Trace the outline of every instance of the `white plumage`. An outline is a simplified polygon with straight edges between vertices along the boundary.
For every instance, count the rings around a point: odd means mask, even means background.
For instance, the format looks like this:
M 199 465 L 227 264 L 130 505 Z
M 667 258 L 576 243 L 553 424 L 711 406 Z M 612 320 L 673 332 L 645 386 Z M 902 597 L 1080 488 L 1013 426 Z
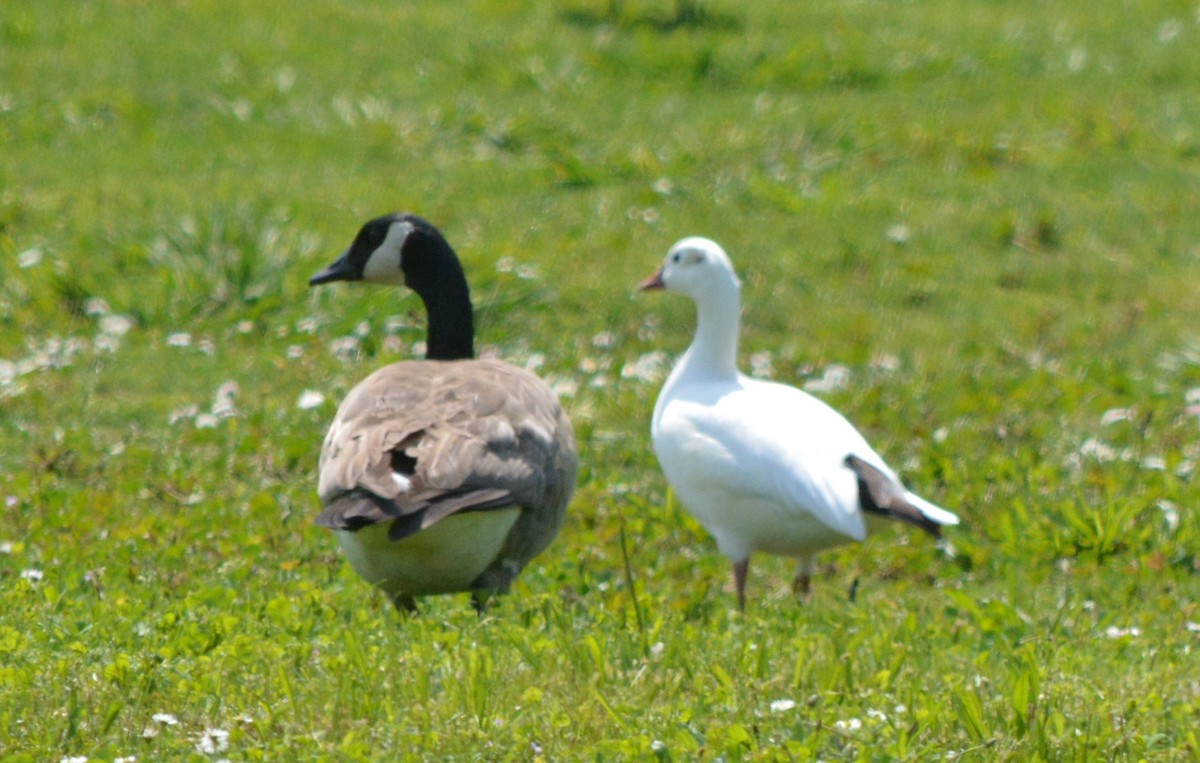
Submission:
M 739 605 L 744 607 L 749 556 L 758 550 L 797 558 L 795 590 L 807 593 L 816 552 L 845 543 L 864 540 L 877 518 L 896 519 L 914 524 L 937 536 L 941 526 L 958 524 L 958 517 L 906 490 L 894 473 L 841 413 L 796 387 L 749 378 L 737 370 L 736 359 L 740 312 L 740 285 L 727 254 L 714 241 L 692 236 L 673 246 L 661 268 L 641 285 L 643 290 L 662 289 L 684 293 L 696 301 L 698 322 L 694 341 L 670 374 L 659 395 L 652 418 L 652 442 L 664 474 L 685 507 L 716 540 L 721 552 L 733 561 Z

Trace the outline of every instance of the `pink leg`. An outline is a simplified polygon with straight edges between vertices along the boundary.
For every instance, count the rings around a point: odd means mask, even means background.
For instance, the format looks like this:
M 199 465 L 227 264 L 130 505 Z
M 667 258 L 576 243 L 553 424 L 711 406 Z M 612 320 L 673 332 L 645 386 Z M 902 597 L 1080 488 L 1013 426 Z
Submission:
M 735 585 L 737 594 L 739 610 L 745 611 L 745 592 L 749 561 L 748 556 L 747 559 L 734 563 L 734 567 Z
M 810 592 L 811 582 L 811 577 L 815 563 L 815 558 L 810 556 L 808 557 L 799 557 L 797 560 L 796 572 L 793 582 L 793 594 L 798 598 L 807 597 Z
M 794 596 L 798 598 L 803 598 L 808 596 L 810 592 L 811 582 L 811 577 L 806 574 L 799 574 L 794 578 L 792 587 Z

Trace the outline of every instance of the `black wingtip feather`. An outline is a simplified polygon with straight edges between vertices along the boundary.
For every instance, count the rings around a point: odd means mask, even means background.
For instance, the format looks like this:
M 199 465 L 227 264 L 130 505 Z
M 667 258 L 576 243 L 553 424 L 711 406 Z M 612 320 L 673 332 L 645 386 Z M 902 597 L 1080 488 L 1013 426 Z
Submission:
M 858 482 L 860 506 L 865 511 L 907 523 L 918 527 L 936 538 L 942 537 L 942 526 L 928 517 L 906 499 L 904 487 L 877 468 L 851 453 L 844 460 L 844 465 L 855 473 Z

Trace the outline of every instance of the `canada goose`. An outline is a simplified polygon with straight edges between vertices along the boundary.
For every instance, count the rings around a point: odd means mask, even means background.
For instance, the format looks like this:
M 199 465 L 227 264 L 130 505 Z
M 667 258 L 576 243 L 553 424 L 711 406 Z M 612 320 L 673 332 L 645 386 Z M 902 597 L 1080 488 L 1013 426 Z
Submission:
M 693 236 L 675 243 L 661 268 L 639 286 L 641 291 L 663 289 L 689 295 L 697 305 L 698 323 L 693 343 L 668 376 L 655 405 L 652 421 L 652 443 L 664 474 L 685 507 L 716 540 L 721 553 L 733 561 L 738 605 L 744 609 L 749 556 L 757 550 L 797 558 L 794 593 L 808 593 L 816 552 L 852 541 L 862 541 L 880 518 L 900 519 L 939 537 L 941 526 L 958 524 L 958 517 L 908 491 L 862 436 L 845 418 L 825 403 L 794 387 L 750 378 L 737 371 L 736 358 L 740 316 L 740 283 L 725 251 L 713 241 Z
M 341 280 L 406 285 L 422 299 L 428 315 L 426 360 L 400 362 L 380 368 L 354 387 L 342 402 L 324 440 L 319 467 L 319 495 L 325 508 L 315 522 L 334 531 L 351 566 L 365 579 L 385 591 L 399 610 L 414 611 L 416 596 L 471 591 L 473 605 L 481 611 L 491 593 L 503 592 L 531 559 L 546 548 L 558 533 L 574 487 L 578 460 L 571 424 L 550 388 L 532 373 L 497 360 L 474 360 L 472 307 L 467 283 L 455 252 L 434 225 L 413 214 L 394 214 L 376 218 L 363 225 L 350 247 L 334 263 L 311 278 L 310 286 Z

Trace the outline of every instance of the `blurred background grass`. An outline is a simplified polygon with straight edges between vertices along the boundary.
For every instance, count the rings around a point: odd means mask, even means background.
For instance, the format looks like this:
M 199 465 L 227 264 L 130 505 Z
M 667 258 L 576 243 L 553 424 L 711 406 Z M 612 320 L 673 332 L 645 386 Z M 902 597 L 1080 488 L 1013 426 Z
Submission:
M 231 759 L 641 759 L 942 758 L 947 752 L 1014 758 L 1195 758 L 1200 695 L 1192 670 L 1196 609 L 1200 263 L 1199 21 L 1189 3 L 664 2 L 248 4 L 7 1 L 0 8 L 0 469 L 0 548 L 3 757 L 196 758 L 206 728 L 231 733 Z M 346 569 L 329 536 L 312 527 L 318 443 L 339 397 L 371 368 L 412 354 L 423 333 L 418 301 L 386 289 L 307 291 L 307 277 L 341 250 L 365 218 L 399 208 L 429 216 L 461 253 L 473 287 L 482 345 L 551 378 L 576 421 L 585 465 L 567 529 L 490 618 L 477 623 L 458 599 L 431 600 L 422 619 L 402 623 Z M 790 601 L 786 560 L 756 559 L 749 615 L 729 612 L 728 569 L 702 531 L 670 500 L 648 447 L 648 415 L 663 372 L 691 338 L 691 307 L 681 300 L 630 296 L 675 239 L 706 234 L 726 246 L 745 281 L 744 365 L 823 390 L 923 494 L 964 515 L 950 556 L 896 532 L 832 555 L 812 603 Z M 643 629 L 623 569 L 622 532 L 636 577 Z M 325 395 L 314 409 L 296 405 L 305 389 Z M 854 576 L 864 581 L 857 606 L 844 601 Z

